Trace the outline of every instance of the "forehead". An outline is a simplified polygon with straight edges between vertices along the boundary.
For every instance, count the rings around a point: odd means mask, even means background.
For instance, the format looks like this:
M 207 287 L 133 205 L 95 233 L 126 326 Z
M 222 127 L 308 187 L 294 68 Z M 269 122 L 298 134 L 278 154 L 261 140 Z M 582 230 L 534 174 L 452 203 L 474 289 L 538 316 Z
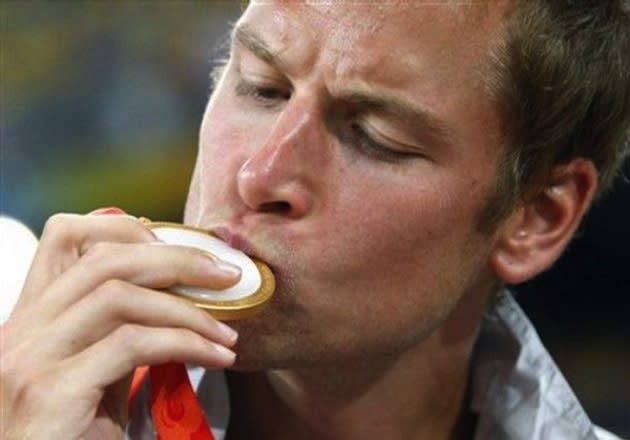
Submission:
M 333 96 L 337 90 L 350 86 L 365 90 L 378 89 L 414 102 L 417 107 L 427 109 L 452 128 L 455 137 L 486 142 L 477 127 L 486 126 L 486 132 L 497 133 L 494 126 L 495 112 L 484 81 L 490 54 L 503 35 L 501 26 L 506 9 L 503 1 L 433 1 L 411 0 L 393 1 L 326 0 L 300 1 L 265 0 L 251 3 L 238 25 L 253 30 L 278 59 L 289 60 L 283 72 L 291 78 L 324 85 Z
M 269 31 L 279 50 L 290 45 L 301 46 L 302 50 L 317 46 L 318 54 L 330 57 L 324 61 L 332 62 L 335 55 L 338 59 L 351 60 L 356 65 L 379 64 L 381 57 L 400 59 L 409 65 L 422 64 L 422 58 L 429 55 L 425 48 L 430 48 L 434 55 L 441 54 L 444 59 L 459 55 L 461 61 L 474 60 L 492 44 L 504 9 L 499 1 L 474 2 L 463 0 L 456 1 L 390 0 L 379 1 L 337 0 L 310 0 L 301 1 L 265 0 L 252 2 L 242 20 L 255 23 Z

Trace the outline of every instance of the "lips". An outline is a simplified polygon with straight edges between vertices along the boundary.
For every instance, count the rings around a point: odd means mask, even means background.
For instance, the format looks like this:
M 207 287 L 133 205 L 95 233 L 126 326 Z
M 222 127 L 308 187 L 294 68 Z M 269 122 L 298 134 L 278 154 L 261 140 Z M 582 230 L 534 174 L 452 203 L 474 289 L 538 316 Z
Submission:
M 220 226 L 218 227 L 210 228 L 210 233 L 223 241 L 233 248 L 241 251 L 250 256 L 266 262 L 268 261 L 259 254 L 253 244 L 241 235 L 233 232 L 228 227 Z
M 282 258 L 282 254 L 277 254 L 273 252 L 269 252 L 271 249 L 261 247 L 248 240 L 245 235 L 237 232 L 229 226 L 223 225 L 207 228 L 208 232 L 223 241 L 231 247 L 241 251 L 253 258 L 266 264 L 274 275 L 276 287 L 274 297 L 281 297 L 282 286 L 290 284 L 292 279 L 288 261 Z
M 282 292 L 285 285 L 289 285 L 291 279 L 286 263 L 280 263 L 281 258 L 270 258 L 272 255 L 263 251 L 260 247 L 256 246 L 243 235 L 236 232 L 228 226 L 217 226 L 209 229 L 209 232 L 229 245 L 229 246 L 241 251 L 253 258 L 261 261 L 267 265 L 273 274 L 275 281 L 275 290 L 274 297 L 271 302 L 276 302 L 279 298 L 283 296 Z

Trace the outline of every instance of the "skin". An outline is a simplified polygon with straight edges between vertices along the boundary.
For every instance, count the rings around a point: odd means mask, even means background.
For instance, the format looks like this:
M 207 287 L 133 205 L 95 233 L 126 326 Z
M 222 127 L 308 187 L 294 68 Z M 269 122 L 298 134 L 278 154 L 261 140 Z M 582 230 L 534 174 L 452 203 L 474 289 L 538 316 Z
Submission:
M 334 438 L 403 438 L 420 435 L 438 439 L 450 434 L 465 396 L 468 360 L 479 320 L 495 280 L 486 264 L 494 240 L 476 230 L 476 221 L 493 181 L 498 153 L 498 116 L 486 94 L 480 74 L 489 43 L 495 36 L 499 12 L 481 21 L 468 21 L 455 10 L 434 3 L 417 6 L 401 3 L 382 8 L 352 3 L 261 2 L 250 7 L 237 26 L 236 38 L 225 74 L 208 106 L 201 127 L 199 156 L 186 214 L 187 222 L 246 238 L 252 252 L 269 262 L 280 280 L 273 305 L 257 318 L 232 324 L 241 334 L 235 368 L 241 372 L 267 368 L 263 377 L 232 375 L 234 402 L 251 402 L 251 408 L 270 408 L 270 414 L 287 413 L 280 433 L 260 420 L 252 420 L 247 407 L 236 407 L 233 429 L 254 425 L 250 432 L 267 432 L 270 438 L 319 437 L 324 426 Z M 408 117 L 349 98 L 360 93 L 370 97 L 394 96 L 423 111 L 443 133 L 438 138 L 435 127 L 418 124 L 419 116 Z M 374 153 L 354 131 L 358 126 L 401 155 Z M 357 423 L 372 413 L 374 423 Z M 231 435 L 247 437 L 248 428 Z M 443 394 L 439 403 L 429 396 Z M 383 406 L 383 395 L 393 400 Z
M 157 243 L 155 237 L 135 218 L 124 215 L 101 215 L 97 212 L 86 216 L 58 214 L 47 222 L 23 291 L 11 317 L 2 327 L 1 380 L 0 402 L 2 408 L 0 426 L 2 439 L 65 438 L 122 438 L 127 417 L 126 400 L 132 371 L 136 365 L 159 364 L 171 361 L 196 362 L 209 368 L 224 368 L 234 361 L 234 353 L 226 347 L 234 346 L 237 334 L 188 303 L 156 290 L 178 283 L 226 287 L 239 278 L 239 271 L 227 270 L 201 253 L 190 249 Z
M 528 198 L 491 234 L 480 233 L 476 225 L 492 187 L 500 153 L 499 116 L 482 78 L 490 50 L 500 39 L 504 3 L 477 10 L 474 3 L 462 9 L 449 2 L 286 2 L 270 0 L 251 4 L 239 22 L 228 66 L 206 109 L 200 133 L 200 146 L 184 222 L 214 231 L 229 243 L 268 262 L 277 276 L 277 289 L 270 307 L 253 319 L 230 323 L 240 337 L 187 303 L 157 291 L 178 282 L 219 288 L 235 281 L 239 273 L 225 270 L 199 253 L 174 246 L 156 245 L 154 236 L 138 221 L 125 215 L 56 216 L 48 224 L 17 310 L 2 328 L 2 438 L 120 438 L 124 429 L 128 380 L 134 366 L 172 361 L 197 363 L 211 369 L 233 367 L 228 378 L 233 405 L 228 438 L 389 438 L 467 438 L 474 428 L 474 419 L 466 410 L 470 358 L 479 323 L 491 297 L 502 282 L 520 282 L 547 268 L 567 246 L 597 187 L 594 165 L 579 158 L 555 168 L 540 192 Z
M 275 68 L 237 41 L 225 75 L 208 106 L 201 128 L 199 156 L 186 214 L 186 222 L 245 238 L 254 254 L 269 262 L 280 280 L 274 306 L 258 319 L 236 324 L 240 331 L 257 336 L 242 340 L 238 366 L 258 368 L 256 349 L 267 363 L 272 352 L 276 363 L 319 360 L 362 359 L 366 353 L 400 351 L 424 338 L 471 287 L 488 283 L 490 273 L 481 274 L 492 242 L 475 230 L 475 222 L 493 181 L 497 150 L 497 116 L 486 95 L 478 71 L 488 35 L 471 22 L 469 43 L 460 45 L 462 20 L 448 21 L 456 13 L 437 5 L 414 7 L 401 5 L 381 10 L 369 6 L 313 4 L 297 2 L 260 2 L 248 10 L 237 28 L 251 33 L 279 57 L 285 68 Z M 417 121 L 349 101 L 350 93 L 363 93 L 371 97 L 390 94 L 428 113 L 442 125 L 448 140 L 438 139 Z M 354 130 L 365 130 L 382 142 L 389 142 L 391 156 L 372 151 Z M 418 80 L 418 68 L 426 73 Z M 272 32 L 265 23 L 277 25 Z M 411 21 L 408 8 L 416 14 Z
M 565 242 L 559 240 L 531 255 L 536 226 L 556 227 L 558 219 L 568 219 L 559 237 L 569 237 L 582 208 L 570 212 L 544 194 L 518 209 L 494 234 L 481 234 L 475 226 L 493 186 L 500 153 L 499 115 L 483 83 L 490 51 L 500 39 L 504 5 L 458 8 L 445 2 L 387 2 L 386 6 L 357 2 L 293 2 L 265 1 L 252 4 L 237 25 L 230 60 L 205 113 L 200 133 L 200 148 L 186 213 L 186 222 L 212 229 L 270 263 L 279 280 L 272 306 L 256 318 L 232 324 L 239 332 L 238 355 L 230 381 L 234 405 L 230 438 L 410 438 L 466 437 L 472 428 L 465 406 L 469 360 L 480 319 L 501 278 L 511 282 L 527 278 L 551 263 Z M 396 108 L 371 105 L 385 95 L 423 112 L 411 115 Z M 579 202 L 587 201 L 594 181 L 592 165 L 588 167 Z M 390 154 L 375 153 L 364 139 L 364 132 L 387 147 Z M 523 253 L 514 252 L 512 237 L 530 237 Z M 559 191 L 567 207 L 575 201 L 571 184 Z

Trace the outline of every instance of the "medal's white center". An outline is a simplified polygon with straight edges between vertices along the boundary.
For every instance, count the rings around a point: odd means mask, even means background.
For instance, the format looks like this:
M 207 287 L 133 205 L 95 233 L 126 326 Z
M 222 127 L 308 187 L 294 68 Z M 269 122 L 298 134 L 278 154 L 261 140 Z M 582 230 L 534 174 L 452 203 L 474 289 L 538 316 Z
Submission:
M 251 258 L 241 251 L 232 248 L 219 239 L 204 233 L 188 229 L 163 226 L 151 228 L 157 238 L 165 243 L 193 247 L 206 251 L 225 261 L 233 264 L 241 268 L 242 272 L 240 281 L 233 286 L 222 290 L 216 290 L 198 287 L 182 285 L 173 286 L 171 290 L 195 300 L 228 301 L 242 299 L 254 293 L 260 288 L 262 280 L 260 273 Z

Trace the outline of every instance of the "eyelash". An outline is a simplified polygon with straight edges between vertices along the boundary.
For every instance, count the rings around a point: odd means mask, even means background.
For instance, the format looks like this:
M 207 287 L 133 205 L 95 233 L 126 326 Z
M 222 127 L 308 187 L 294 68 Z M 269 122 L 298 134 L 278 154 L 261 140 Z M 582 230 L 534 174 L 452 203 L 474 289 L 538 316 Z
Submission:
M 350 122 L 349 129 L 344 129 L 347 135 L 341 135 L 341 141 L 371 157 L 388 162 L 397 162 L 414 156 L 412 154 L 402 151 L 395 150 L 375 140 L 359 122 Z M 267 108 L 271 108 L 282 102 L 289 100 L 292 94 L 278 87 L 260 85 L 241 79 L 237 84 L 235 88 L 236 95 L 240 97 L 252 98 L 258 103 Z
M 377 141 L 357 122 L 353 122 L 350 126 L 351 136 L 350 142 L 353 144 L 351 145 L 368 155 L 387 162 L 398 162 L 408 158 L 414 157 L 414 155 L 410 153 L 393 149 Z
M 279 102 L 286 101 L 291 98 L 291 93 L 284 90 L 278 87 L 268 86 L 264 86 L 249 82 L 249 81 L 242 80 L 237 83 L 235 90 L 236 95 L 242 97 L 249 97 L 266 107 L 272 107 Z

